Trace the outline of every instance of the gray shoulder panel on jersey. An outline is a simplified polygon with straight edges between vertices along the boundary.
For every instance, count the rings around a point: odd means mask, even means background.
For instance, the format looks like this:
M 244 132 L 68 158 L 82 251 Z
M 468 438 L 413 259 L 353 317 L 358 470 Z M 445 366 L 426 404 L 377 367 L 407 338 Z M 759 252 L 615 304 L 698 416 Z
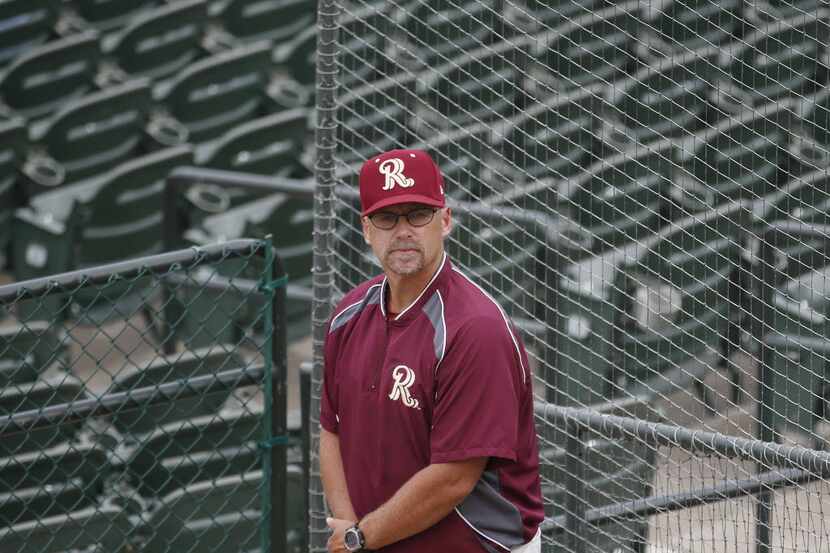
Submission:
M 481 477 L 472 491 L 456 509 L 463 519 L 469 525 L 480 535 L 504 549 L 510 550 L 524 543 L 523 528 L 523 522 L 518 508 L 503 497 L 499 492 L 500 488 L 497 473 L 490 471 L 484 471 Z
M 361 300 L 350 305 L 345 308 L 337 315 L 333 319 L 330 327 L 329 332 L 333 332 L 345 324 L 354 317 L 368 305 L 376 304 L 380 302 L 380 298 L 381 284 L 377 284 L 372 286 L 367 290 L 366 294 Z
M 438 364 L 443 359 L 446 341 L 446 327 L 444 315 L 444 307 L 442 298 L 440 292 L 436 291 L 424 305 L 422 309 L 433 326 L 435 331 L 433 342 L 436 360 Z

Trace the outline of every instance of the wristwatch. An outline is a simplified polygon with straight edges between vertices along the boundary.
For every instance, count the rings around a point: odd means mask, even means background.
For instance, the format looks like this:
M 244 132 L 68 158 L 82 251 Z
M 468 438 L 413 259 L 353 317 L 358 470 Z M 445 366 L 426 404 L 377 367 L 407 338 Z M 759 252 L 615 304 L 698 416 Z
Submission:
M 360 523 L 357 523 L 346 530 L 344 536 L 344 544 L 347 550 L 351 552 L 357 552 L 362 551 L 365 546 L 365 537 L 358 525 Z

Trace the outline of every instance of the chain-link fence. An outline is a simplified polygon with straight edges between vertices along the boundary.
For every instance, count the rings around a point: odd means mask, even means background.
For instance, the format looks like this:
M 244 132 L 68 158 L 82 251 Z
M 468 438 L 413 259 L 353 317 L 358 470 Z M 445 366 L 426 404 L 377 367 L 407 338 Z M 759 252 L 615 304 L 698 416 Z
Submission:
M 285 274 L 268 241 L 239 240 L 216 245 L 183 250 L 0 286 L 0 304 L 7 314 L 0 338 L 0 551 L 41 553 L 76 552 L 198 552 L 302 551 L 306 512 L 299 425 L 286 426 L 285 353 Z
M 333 301 L 354 285 L 381 271 L 362 239 L 356 202 L 341 190 L 355 190 L 357 170 L 364 159 L 390 147 L 419 147 L 432 153 L 444 172 L 456 226 L 447 243 L 452 262 L 479 281 L 506 309 L 522 330 L 535 369 L 537 398 L 558 406 L 587 407 L 698 430 L 822 449 L 828 440 L 828 266 L 828 167 L 830 140 L 828 47 L 830 15 L 823 1 L 600 0 L 396 1 L 319 1 L 317 67 L 317 194 L 315 232 L 315 386 L 319 386 L 325 322 Z M 540 418 L 548 546 L 570 544 L 570 550 L 813 551 L 830 549 L 822 508 L 830 495 L 826 472 L 799 479 L 765 459 L 713 450 L 701 455 L 680 442 L 668 448 L 647 440 L 630 447 L 598 435 L 588 440 L 587 503 L 580 509 L 564 486 L 568 475 L 550 464 L 567 463 L 566 436 Z M 566 524 L 556 517 L 578 514 L 580 528 L 592 527 L 591 511 L 640 500 L 654 506 L 680 494 L 691 498 L 682 511 L 638 511 L 642 517 L 610 525 L 627 537 L 600 544 L 579 532 L 577 542 L 561 541 Z M 311 544 L 319 550 L 326 539 L 320 481 L 311 478 Z M 702 504 L 735 483 L 754 491 L 740 500 Z

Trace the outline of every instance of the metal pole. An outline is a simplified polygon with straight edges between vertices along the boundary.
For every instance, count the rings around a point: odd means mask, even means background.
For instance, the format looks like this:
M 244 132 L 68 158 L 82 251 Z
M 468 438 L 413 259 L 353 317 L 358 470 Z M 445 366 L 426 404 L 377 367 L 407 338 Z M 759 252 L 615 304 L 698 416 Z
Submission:
M 287 404 L 286 400 L 287 390 L 287 347 L 285 311 L 286 289 L 284 285 L 271 287 L 270 319 L 273 325 L 273 331 L 270 336 L 270 354 L 272 363 L 271 384 L 271 436 L 287 436 Z M 284 441 L 278 445 L 273 445 L 270 449 L 272 475 L 271 480 L 271 505 L 270 520 L 272 553 L 283 553 L 287 551 L 286 502 L 286 449 L 287 445 Z M 269 274 L 272 283 L 286 276 L 281 260 L 271 249 L 268 253 L 271 263 Z
M 338 41 L 340 5 L 336 0 L 319 0 L 317 22 L 318 28 L 317 51 L 316 102 L 317 127 L 315 138 L 315 171 L 316 183 L 314 197 L 313 289 L 312 314 L 313 358 L 310 406 L 310 478 L 308 490 L 309 520 L 309 551 L 325 552 L 328 532 L 325 522 L 326 510 L 319 470 L 319 427 L 320 391 L 323 373 L 323 347 L 328 319 L 333 308 L 334 283 L 333 270 L 335 218 L 334 202 L 337 177 L 335 171 L 335 153 L 337 145 L 337 77 L 338 73 L 337 54 L 340 48 Z
M 582 429 L 580 425 L 568 422 L 565 426 L 567 435 L 566 442 L 566 468 L 567 474 L 565 507 L 566 511 L 565 517 L 567 534 L 565 541 L 568 545 L 568 551 L 575 553 L 585 553 L 587 537 L 585 533 L 586 523 L 585 519 L 586 509 L 586 490 L 584 473 L 585 463 L 585 444 L 581 437 Z

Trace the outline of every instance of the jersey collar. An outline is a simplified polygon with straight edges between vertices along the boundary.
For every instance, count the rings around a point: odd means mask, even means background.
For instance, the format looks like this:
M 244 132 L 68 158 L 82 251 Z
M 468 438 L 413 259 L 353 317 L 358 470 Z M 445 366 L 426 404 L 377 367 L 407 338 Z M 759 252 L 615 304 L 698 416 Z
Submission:
M 413 309 L 416 305 L 422 302 L 427 295 L 427 292 L 432 289 L 442 274 L 447 270 L 451 270 L 451 264 L 446 253 L 444 251 L 442 261 L 435 273 L 427 284 L 418 296 L 391 321 L 394 322 L 401 322 L 409 319 L 410 314 L 417 311 Z M 387 318 L 386 303 L 386 297 L 388 285 L 386 276 L 382 280 L 380 304 L 381 313 L 385 320 Z

